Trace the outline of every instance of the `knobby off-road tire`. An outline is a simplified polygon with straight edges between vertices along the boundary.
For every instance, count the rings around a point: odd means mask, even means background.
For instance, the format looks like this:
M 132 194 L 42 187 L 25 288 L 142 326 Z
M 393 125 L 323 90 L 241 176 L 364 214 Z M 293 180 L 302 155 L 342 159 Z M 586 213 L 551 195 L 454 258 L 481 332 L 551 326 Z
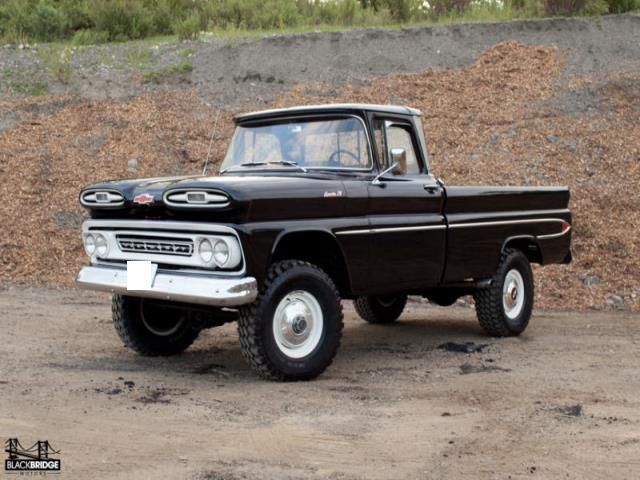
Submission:
M 387 324 L 395 322 L 403 312 L 407 301 L 407 295 L 402 294 L 400 295 L 378 296 L 365 296 L 359 297 L 353 302 L 357 313 L 364 320 L 372 324 Z
M 343 316 L 340 296 L 331 278 L 321 269 L 309 263 L 296 260 L 286 260 L 272 264 L 253 304 L 241 308 L 238 328 L 242 355 L 255 372 L 268 379 L 283 381 L 309 380 L 318 376 L 330 365 L 339 346 L 343 327 Z
M 131 297 L 115 294 L 112 298 L 112 316 L 115 329 L 125 346 L 144 356 L 168 356 L 181 353 L 193 343 L 199 334 L 199 329 L 193 327 L 188 312 L 173 308 L 167 308 L 154 300 Z
M 507 249 L 502 255 L 496 272 L 489 288 L 478 290 L 474 295 L 477 317 L 481 326 L 489 335 L 497 337 L 516 336 L 525 330 L 530 320 L 534 301 L 534 280 L 530 265 L 526 256 L 520 250 Z

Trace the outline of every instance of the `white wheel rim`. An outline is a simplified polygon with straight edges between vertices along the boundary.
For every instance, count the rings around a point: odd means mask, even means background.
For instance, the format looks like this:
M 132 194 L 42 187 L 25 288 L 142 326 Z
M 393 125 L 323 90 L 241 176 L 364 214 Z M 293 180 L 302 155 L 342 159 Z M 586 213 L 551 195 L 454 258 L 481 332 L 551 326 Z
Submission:
M 506 317 L 511 320 L 515 320 L 521 313 L 525 302 L 525 289 L 523 277 L 518 270 L 512 269 L 506 275 L 503 287 L 503 307 Z
M 276 308 L 273 319 L 273 333 L 275 341 L 280 351 L 288 357 L 297 359 L 305 357 L 314 351 L 320 342 L 322 337 L 324 320 L 320 304 L 312 294 L 303 290 L 297 290 L 289 293 L 281 300 Z

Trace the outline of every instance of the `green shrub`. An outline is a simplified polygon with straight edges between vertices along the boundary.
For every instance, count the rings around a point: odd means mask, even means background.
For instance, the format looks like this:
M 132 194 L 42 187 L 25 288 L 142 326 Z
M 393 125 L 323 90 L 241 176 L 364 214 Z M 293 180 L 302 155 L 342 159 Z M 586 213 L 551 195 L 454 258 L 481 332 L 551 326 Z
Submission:
M 173 27 L 173 33 L 176 34 L 179 40 L 193 40 L 197 39 L 202 25 L 201 17 L 199 13 L 195 12 L 190 14 L 187 18 L 174 22 Z
M 72 39 L 73 45 L 93 45 L 102 44 L 108 42 L 110 37 L 109 32 L 104 31 L 88 30 L 78 30 L 74 35 Z
M 303 24 L 304 18 L 296 0 L 226 0 L 217 2 L 210 2 L 203 8 L 210 26 L 221 28 L 236 28 L 265 30 L 297 26 Z
M 109 33 L 109 39 L 118 41 L 122 40 L 142 38 L 152 33 L 152 19 L 150 14 L 141 0 L 91 0 L 90 5 L 90 17 L 95 26 L 95 29 L 99 31 L 105 31 Z
M 545 12 L 545 0 L 509 0 L 509 7 L 520 16 L 523 17 L 532 18 L 544 16 Z
M 197 6 L 197 2 L 190 0 L 148 0 L 147 7 L 151 12 L 151 17 L 154 33 L 161 34 L 169 34 L 174 33 L 174 24 L 186 18 L 191 11 Z
M 469 7 L 471 3 L 471 0 L 435 0 L 431 3 L 432 15 L 436 18 L 450 15 L 455 14 L 459 15 L 465 12 Z
M 136 39 L 158 34 L 175 34 L 181 39 L 195 39 L 203 29 L 234 31 L 255 30 L 272 30 L 319 26 L 379 26 L 419 21 L 429 18 L 455 22 L 477 19 L 490 20 L 503 20 L 516 17 L 536 17 L 554 15 L 621 13 L 640 9 L 640 0 L 501 0 L 430 0 L 311 0 L 0 0 L 0 39 L 6 42 L 18 43 L 71 39 L 76 45 L 101 43 L 105 41 Z
M 67 30 L 64 36 L 72 36 L 76 31 L 84 29 L 90 29 L 94 26 L 89 15 L 89 8 L 87 0 L 55 0 L 55 4 L 60 10 L 66 19 L 67 25 Z
M 582 13 L 586 15 L 602 15 L 608 13 L 609 6 L 606 0 L 586 0 L 585 4 L 583 8 Z
M 28 33 L 30 37 L 43 41 L 50 41 L 61 37 L 65 31 L 66 27 L 66 20 L 61 10 L 46 0 L 40 0 L 31 11 L 29 16 Z
M 609 13 L 623 13 L 640 9 L 640 0 L 607 0 Z
M 545 0 L 545 14 L 549 16 L 568 15 L 576 14 L 584 10 L 586 2 L 586 0 Z

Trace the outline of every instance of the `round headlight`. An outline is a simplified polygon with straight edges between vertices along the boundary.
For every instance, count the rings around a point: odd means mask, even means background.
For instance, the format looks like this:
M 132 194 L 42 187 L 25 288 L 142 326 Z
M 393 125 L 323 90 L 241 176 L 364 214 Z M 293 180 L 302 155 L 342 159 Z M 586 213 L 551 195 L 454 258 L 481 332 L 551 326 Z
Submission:
M 85 237 L 84 242 L 85 250 L 88 256 L 93 256 L 96 250 L 96 244 L 95 237 L 90 234 Z
M 98 256 L 103 257 L 108 253 L 109 246 L 106 237 L 100 234 L 97 234 L 95 240 L 95 249 L 97 253 Z
M 229 246 L 226 241 L 222 240 L 217 240 L 214 246 L 213 253 L 214 260 L 216 264 L 220 267 L 224 267 L 228 261 L 230 256 L 230 250 Z
M 198 250 L 199 255 L 203 262 L 208 263 L 213 259 L 214 255 L 213 246 L 208 239 L 205 239 L 200 242 Z

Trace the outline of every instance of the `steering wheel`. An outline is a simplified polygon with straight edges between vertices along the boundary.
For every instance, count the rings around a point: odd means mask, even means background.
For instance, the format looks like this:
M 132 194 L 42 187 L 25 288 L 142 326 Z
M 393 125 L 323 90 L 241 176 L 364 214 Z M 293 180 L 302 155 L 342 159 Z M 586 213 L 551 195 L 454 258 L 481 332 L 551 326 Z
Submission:
M 328 164 L 337 166 L 340 164 L 337 159 L 333 158 L 343 153 L 353 158 L 356 163 L 359 163 L 360 161 L 359 157 L 358 157 L 353 153 L 347 150 L 339 149 L 338 149 L 330 155 L 328 160 Z

